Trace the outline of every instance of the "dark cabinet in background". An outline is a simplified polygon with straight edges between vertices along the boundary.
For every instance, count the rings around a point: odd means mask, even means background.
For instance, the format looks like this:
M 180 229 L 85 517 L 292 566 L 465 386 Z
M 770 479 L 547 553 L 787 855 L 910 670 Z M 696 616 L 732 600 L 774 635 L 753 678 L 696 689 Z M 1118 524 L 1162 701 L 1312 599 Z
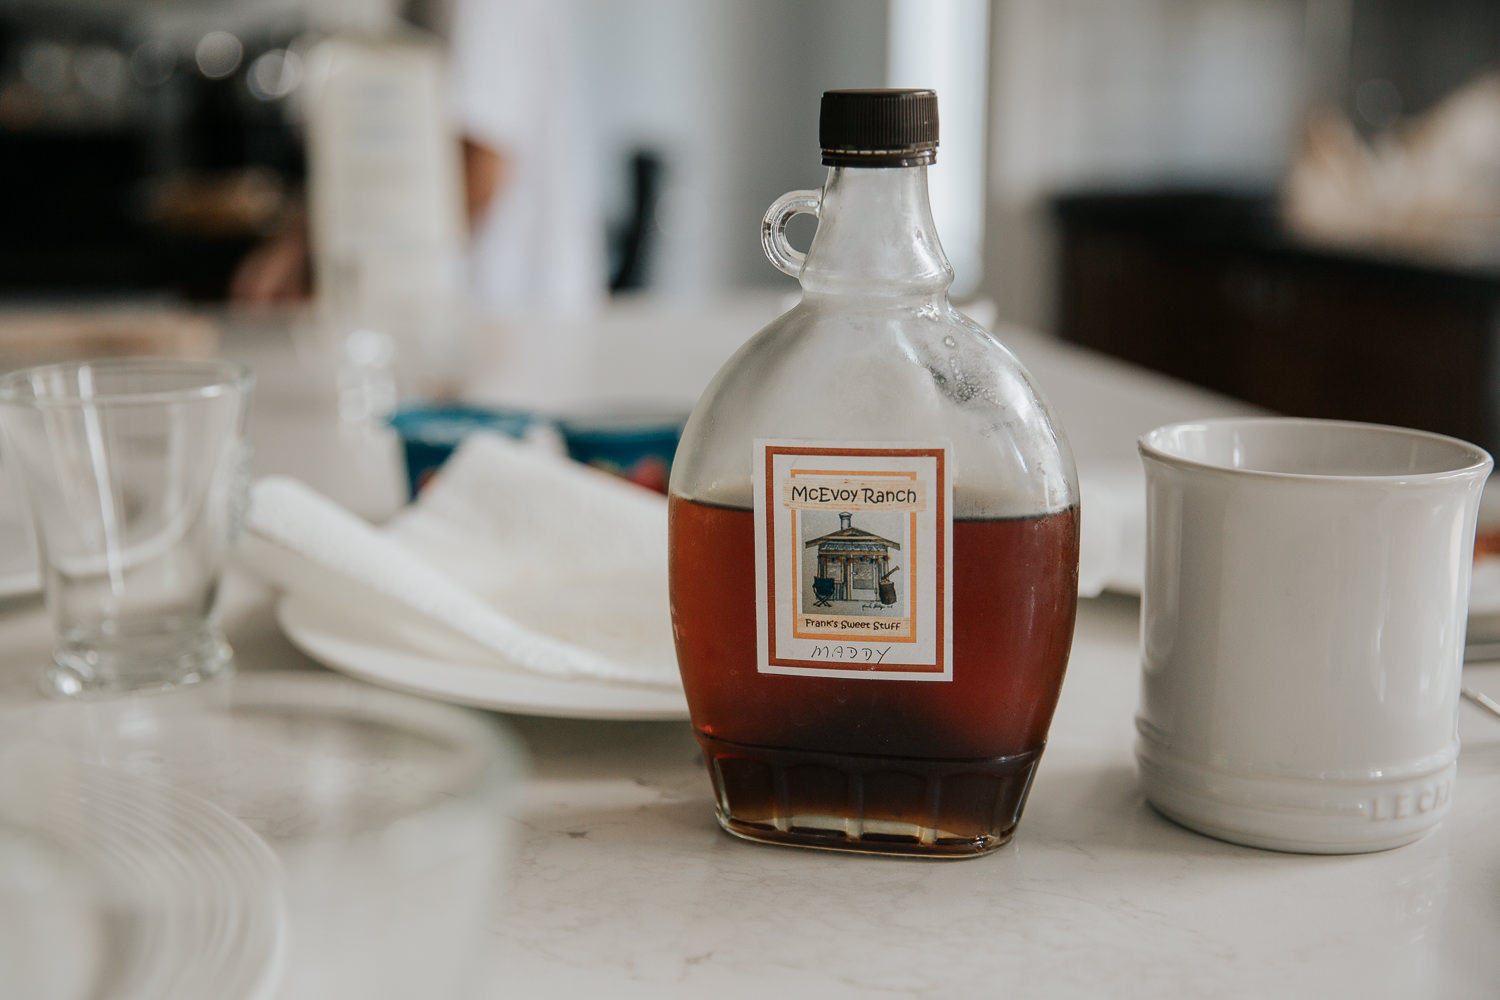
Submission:
M 1417 427 L 1460 436 L 1493 449 L 1500 445 L 1496 339 L 1500 334 L 1500 267 L 1461 266 L 1310 246 L 1289 237 L 1278 228 L 1271 199 L 1198 194 L 1069 195 L 1055 204 L 1060 240 L 1058 331 L 1063 338 L 1284 414 L 1369 421 Z

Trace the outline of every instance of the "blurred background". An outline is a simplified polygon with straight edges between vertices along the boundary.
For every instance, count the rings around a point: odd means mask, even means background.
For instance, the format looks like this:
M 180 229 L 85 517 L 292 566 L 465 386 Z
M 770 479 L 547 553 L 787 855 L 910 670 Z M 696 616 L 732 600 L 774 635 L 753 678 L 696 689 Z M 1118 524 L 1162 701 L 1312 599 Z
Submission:
M 1054 334 L 1283 412 L 1411 424 L 1500 445 L 1500 79 L 1500 7 L 1491 0 L 552 0 L 0 0 L 0 306 L 133 301 L 211 308 L 238 298 L 278 304 L 327 295 L 354 265 L 323 253 L 359 218 L 352 243 L 370 247 L 413 219 L 374 218 L 382 173 L 365 204 L 335 212 L 323 205 L 347 190 L 337 123 L 368 113 L 360 142 L 418 142 L 395 103 L 327 105 L 328 45 L 342 41 L 386 54 L 402 45 L 439 53 L 452 94 L 425 106 L 451 148 L 469 223 L 453 238 L 439 225 L 422 238 L 453 243 L 476 309 L 496 316 L 598 311 L 629 297 L 704 302 L 758 290 L 795 290 L 761 255 L 757 231 L 764 208 L 782 192 L 821 184 L 816 143 L 818 96 L 827 87 L 932 86 L 940 93 L 944 140 L 931 180 L 939 230 L 958 274 L 954 297 L 995 318 Z M 533 232 L 573 229 L 599 256 L 547 295 L 475 290 L 477 266 L 522 271 L 515 251 L 484 242 L 523 204 L 531 207 Z M 311 244 L 280 288 L 247 296 L 243 269 L 258 252 L 311 230 Z M 529 290 L 575 264 L 539 253 L 512 283 Z M 442 196 L 447 152 L 412 175 Z M 399 61 L 373 59 L 368 79 L 399 81 Z M 383 271 L 363 261 L 365 287 Z

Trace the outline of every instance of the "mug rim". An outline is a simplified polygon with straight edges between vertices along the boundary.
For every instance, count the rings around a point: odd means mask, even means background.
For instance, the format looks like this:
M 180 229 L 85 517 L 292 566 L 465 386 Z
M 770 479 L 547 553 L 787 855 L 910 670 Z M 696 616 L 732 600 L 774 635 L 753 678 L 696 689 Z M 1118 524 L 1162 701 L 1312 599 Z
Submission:
M 1138 437 L 1137 444 L 1141 457 L 1186 470 L 1257 479 L 1314 482 L 1366 483 L 1430 482 L 1488 474 L 1495 462 L 1487 450 L 1458 437 L 1414 428 L 1370 422 L 1300 417 L 1261 416 L 1217 418 L 1180 421 L 1160 426 Z M 1453 446 L 1467 456 L 1468 461 L 1433 471 L 1421 471 L 1316 473 L 1248 468 L 1188 457 L 1165 448 L 1162 442 L 1171 434 L 1189 429 L 1207 429 L 1219 427 L 1261 427 L 1273 425 L 1289 430 L 1297 427 L 1327 430 L 1340 429 L 1373 432 L 1392 438 L 1404 437 Z
M 247 365 L 223 359 L 195 359 L 168 357 L 139 356 L 135 357 L 89 358 L 31 366 L 0 374 L 0 404 L 32 408 L 63 409 L 84 406 L 128 406 L 183 402 L 221 397 L 232 391 L 246 393 L 254 387 L 255 374 Z M 58 396 L 38 395 L 32 386 L 34 379 L 52 373 L 64 375 L 64 380 L 76 384 L 78 374 L 86 369 L 107 373 L 122 372 L 188 374 L 200 376 L 199 381 L 179 387 L 139 392 L 105 392 L 87 395 L 75 392 Z

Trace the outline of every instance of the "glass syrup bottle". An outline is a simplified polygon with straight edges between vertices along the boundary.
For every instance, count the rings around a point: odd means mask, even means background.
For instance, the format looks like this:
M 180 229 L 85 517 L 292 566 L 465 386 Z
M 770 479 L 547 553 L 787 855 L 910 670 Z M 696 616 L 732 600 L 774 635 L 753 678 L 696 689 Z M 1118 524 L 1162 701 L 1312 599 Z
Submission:
M 1076 608 L 1079 520 L 1076 471 L 1064 434 L 1028 375 L 1005 346 L 949 304 L 953 274 L 934 229 L 926 180 L 938 141 L 936 94 L 927 90 L 828 91 L 821 102 L 820 142 L 828 175 L 823 189 L 783 195 L 764 216 L 763 247 L 774 265 L 801 280 L 802 300 L 743 345 L 711 382 L 687 423 L 674 463 L 669 493 L 671 606 L 677 653 L 694 730 L 706 756 L 722 827 L 751 840 L 881 853 L 963 857 L 993 850 L 1012 836 L 1044 745 L 1070 651 Z M 815 214 L 819 224 L 806 256 L 786 242 L 786 222 L 797 213 Z

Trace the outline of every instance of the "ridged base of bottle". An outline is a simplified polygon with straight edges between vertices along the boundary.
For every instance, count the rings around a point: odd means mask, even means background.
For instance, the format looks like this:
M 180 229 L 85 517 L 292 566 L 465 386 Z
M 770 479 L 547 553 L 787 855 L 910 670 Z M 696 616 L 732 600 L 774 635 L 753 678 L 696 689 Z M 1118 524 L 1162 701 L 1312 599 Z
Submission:
M 752 841 L 856 852 L 940 858 L 974 857 L 993 851 L 1010 841 L 1020 817 L 1042 750 L 991 758 L 950 760 L 833 754 L 732 743 L 697 732 L 714 786 L 718 821 L 727 832 Z

